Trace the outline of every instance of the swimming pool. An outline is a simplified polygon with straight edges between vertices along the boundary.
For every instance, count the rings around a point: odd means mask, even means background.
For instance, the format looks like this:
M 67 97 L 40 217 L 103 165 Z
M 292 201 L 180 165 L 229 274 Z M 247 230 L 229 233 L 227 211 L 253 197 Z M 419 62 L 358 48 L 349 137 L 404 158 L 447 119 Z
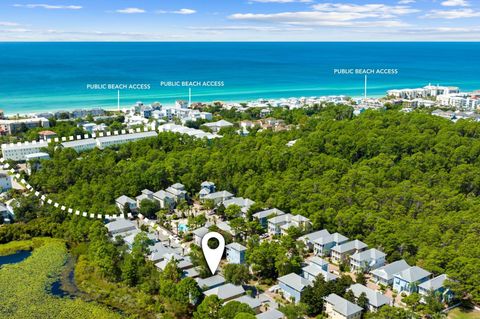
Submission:
M 187 232 L 188 230 L 188 226 L 185 224 L 179 224 L 178 227 L 178 231 L 181 232 Z

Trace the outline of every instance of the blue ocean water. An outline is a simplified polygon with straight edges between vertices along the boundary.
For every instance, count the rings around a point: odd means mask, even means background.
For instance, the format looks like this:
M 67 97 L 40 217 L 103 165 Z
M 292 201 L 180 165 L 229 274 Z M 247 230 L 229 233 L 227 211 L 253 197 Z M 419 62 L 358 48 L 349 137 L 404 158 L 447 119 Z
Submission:
M 193 101 L 238 101 L 265 98 L 312 96 L 342 94 L 360 97 L 363 93 L 363 75 L 341 76 L 332 74 L 334 68 L 391 68 L 400 70 L 398 75 L 369 75 L 369 95 L 382 96 L 387 89 L 424 86 L 428 83 L 459 86 L 464 90 L 480 89 L 480 43 L 237 43 L 186 43 L 0 43 L 0 108 L 9 114 L 51 110 L 98 107 L 116 108 L 117 91 L 94 91 L 85 89 L 88 83 L 149 83 L 152 89 L 146 91 L 121 91 L 121 105 L 126 106 L 139 101 L 146 103 L 157 101 L 172 105 L 176 99 L 188 99 L 188 88 L 183 88 L 160 87 L 160 81 L 224 81 L 224 87 L 193 88 Z

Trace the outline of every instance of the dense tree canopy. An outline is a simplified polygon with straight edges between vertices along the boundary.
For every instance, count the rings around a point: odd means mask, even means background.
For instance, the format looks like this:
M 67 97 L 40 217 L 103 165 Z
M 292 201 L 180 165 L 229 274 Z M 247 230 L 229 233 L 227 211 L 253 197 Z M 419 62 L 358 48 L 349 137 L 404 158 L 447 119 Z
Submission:
M 415 263 L 437 274 L 445 272 L 456 281 L 451 287 L 480 303 L 480 246 L 478 242 L 480 227 L 478 212 L 480 205 L 480 123 L 462 120 L 455 123 L 441 118 L 419 113 L 404 114 L 396 111 L 368 111 L 352 119 L 351 109 L 343 107 L 328 107 L 309 118 L 293 118 L 290 122 L 301 124 L 299 129 L 281 133 L 255 132 L 248 136 L 229 135 L 215 141 L 203 141 L 163 132 L 159 137 L 103 151 L 95 150 L 82 155 L 82 159 L 72 150 L 57 151 L 53 159 L 31 178 L 32 184 L 62 203 L 90 212 L 115 213 L 114 199 L 120 195 L 137 196 L 144 187 L 156 191 L 176 182 L 182 182 L 192 194 L 198 192 L 201 181 L 208 180 L 215 182 L 219 190 L 225 189 L 270 207 L 277 207 L 285 211 L 304 214 L 313 220 L 315 228 L 327 228 L 330 232 L 338 231 L 351 238 L 357 238 L 386 252 L 390 261 L 404 258 L 410 263 Z M 286 142 L 297 139 L 295 146 L 287 147 Z

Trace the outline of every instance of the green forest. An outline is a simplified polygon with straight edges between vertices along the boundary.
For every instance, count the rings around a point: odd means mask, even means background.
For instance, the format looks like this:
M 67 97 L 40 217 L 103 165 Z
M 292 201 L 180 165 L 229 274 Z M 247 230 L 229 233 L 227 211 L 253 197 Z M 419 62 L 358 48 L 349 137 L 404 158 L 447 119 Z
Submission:
M 436 274 L 446 272 L 451 280 L 450 285 L 459 295 L 480 303 L 480 214 L 480 123 L 463 120 L 454 123 L 448 120 L 418 112 L 406 114 L 395 110 L 368 111 L 355 118 L 350 107 L 326 107 L 312 116 L 296 116 L 289 123 L 298 124 L 298 130 L 276 133 L 270 131 L 254 132 L 247 136 L 240 136 L 232 131 L 224 132 L 224 137 L 213 141 L 195 140 L 187 136 L 163 133 L 158 137 L 102 151 L 95 150 L 79 155 L 70 149 L 51 151 L 54 160 L 45 162 L 42 169 L 34 173 L 30 181 L 35 188 L 49 194 L 52 199 L 87 212 L 109 214 L 116 214 L 115 198 L 122 195 L 137 196 L 144 187 L 156 191 L 176 182 L 183 183 L 193 197 L 198 192 L 201 182 L 207 180 L 216 183 L 218 191 L 224 189 L 243 197 L 247 197 L 266 207 L 276 207 L 287 212 L 304 214 L 313 221 L 315 229 L 327 228 L 331 232 L 337 231 L 351 238 L 357 238 L 385 252 L 390 262 L 403 258 Z M 42 210 L 33 210 L 26 201 L 18 217 L 26 223 L 42 214 Z M 0 230 L 0 242 L 18 238 L 13 227 Z M 285 146 L 290 140 L 298 140 L 292 147 Z

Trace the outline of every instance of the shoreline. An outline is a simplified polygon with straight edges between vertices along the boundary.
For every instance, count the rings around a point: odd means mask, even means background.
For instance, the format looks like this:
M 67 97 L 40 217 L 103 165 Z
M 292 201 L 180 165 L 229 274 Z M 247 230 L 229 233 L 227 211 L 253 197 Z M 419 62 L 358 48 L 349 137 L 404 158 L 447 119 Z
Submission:
M 39 110 L 34 110 L 26 112 L 18 112 L 14 113 L 10 112 L 4 112 L 5 117 L 12 117 L 16 116 L 25 117 L 32 117 L 42 113 L 71 112 L 77 110 L 85 110 L 102 109 L 108 112 L 117 112 L 118 108 L 111 106 L 106 107 L 104 106 L 82 106 L 84 107 L 60 108 L 54 108 L 44 107 Z M 210 100 L 208 101 L 192 100 L 192 104 L 197 103 L 212 104 L 216 102 L 221 102 L 226 104 L 245 103 L 254 102 L 260 100 L 268 100 L 277 101 L 287 99 L 295 99 L 315 97 L 319 98 L 323 97 L 340 96 L 348 97 L 354 99 L 359 99 L 364 97 L 362 96 L 352 96 L 344 94 L 332 94 L 328 95 L 306 96 L 293 96 L 274 98 L 259 97 L 252 99 L 226 100 Z M 385 97 L 385 95 L 376 94 L 368 95 L 368 98 L 377 99 Z M 120 105 L 120 111 L 127 108 L 133 107 L 135 103 L 133 103 L 126 105 Z M 168 103 L 161 103 L 162 106 L 171 107 L 175 106 L 175 101 Z M 146 105 L 150 105 L 156 102 L 158 102 L 155 100 L 150 101 L 140 101 Z M 176 100 L 185 100 L 180 98 Z

